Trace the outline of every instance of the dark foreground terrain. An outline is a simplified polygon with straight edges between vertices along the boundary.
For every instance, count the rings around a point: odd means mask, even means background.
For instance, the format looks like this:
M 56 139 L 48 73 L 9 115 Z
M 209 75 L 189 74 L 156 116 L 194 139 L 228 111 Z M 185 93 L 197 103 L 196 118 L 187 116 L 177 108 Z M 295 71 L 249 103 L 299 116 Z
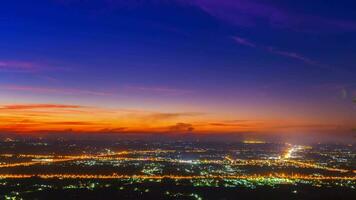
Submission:
M 68 200 L 81 199 L 157 199 L 189 199 L 196 200 L 209 199 L 214 200 L 219 199 L 223 200 L 234 199 L 336 199 L 340 200 L 345 199 L 355 199 L 356 195 L 356 190 L 343 187 L 319 187 L 307 185 L 277 185 L 273 187 L 269 186 L 256 186 L 255 188 L 237 187 L 194 187 L 187 183 L 182 182 L 178 184 L 174 181 L 170 180 L 163 180 L 159 182 L 135 183 L 125 181 L 109 180 L 105 181 L 87 180 L 83 181 L 67 180 L 43 180 L 36 178 L 22 180 L 8 180 L 4 186 L 4 181 L 0 187 L 0 199 L 36 199 L 40 200 L 55 199 L 64 199 Z

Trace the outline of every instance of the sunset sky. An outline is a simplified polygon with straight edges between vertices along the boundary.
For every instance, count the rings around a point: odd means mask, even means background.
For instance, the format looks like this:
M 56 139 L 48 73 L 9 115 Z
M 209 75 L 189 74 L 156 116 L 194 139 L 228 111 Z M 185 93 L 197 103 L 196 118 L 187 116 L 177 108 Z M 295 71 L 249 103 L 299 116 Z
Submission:
M 282 133 L 348 132 L 356 127 L 356 1 L 294 0 L 36 0 L 1 1 L 0 8 L 0 132 L 13 133 L 60 132 L 83 133 L 217 133 L 271 132 Z

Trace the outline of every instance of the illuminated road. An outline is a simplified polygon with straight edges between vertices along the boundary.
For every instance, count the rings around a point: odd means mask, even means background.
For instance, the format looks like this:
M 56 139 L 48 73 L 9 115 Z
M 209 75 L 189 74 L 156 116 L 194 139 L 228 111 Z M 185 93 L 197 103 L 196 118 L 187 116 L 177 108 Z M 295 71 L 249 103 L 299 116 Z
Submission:
M 143 155 L 153 153 L 157 154 L 160 153 L 175 153 L 175 150 L 156 150 L 134 151 L 125 151 L 105 153 L 106 154 L 92 155 L 88 154 L 82 155 L 47 155 L 25 154 L 1 154 L 0 157 L 31 158 L 31 161 L 15 163 L 10 163 L 0 164 L 0 168 L 9 168 L 22 166 L 25 167 L 29 166 L 72 161 L 77 160 L 84 160 L 113 161 L 111 160 L 120 161 L 135 161 L 158 162 L 183 163 L 184 164 L 217 164 L 224 165 L 228 164 L 232 166 L 266 166 L 289 167 L 308 168 L 319 169 L 334 172 L 346 173 L 348 172 L 355 173 L 355 170 L 350 170 L 334 168 L 323 166 L 313 163 L 297 161 L 292 159 L 297 152 L 311 147 L 287 144 L 288 148 L 284 154 L 278 159 L 264 159 L 254 160 L 252 159 L 248 160 L 234 159 L 228 156 L 220 160 L 187 160 L 156 157 L 140 157 L 136 158 L 124 157 L 131 154 L 136 154 Z M 200 150 L 198 151 L 186 151 L 189 152 L 203 152 Z M 122 157 L 115 157 L 120 156 Z
M 62 179 L 133 179 L 131 178 L 138 179 L 151 179 L 155 180 L 170 179 L 180 180 L 189 179 L 187 180 L 194 179 L 244 179 L 251 180 L 270 179 L 274 179 L 278 178 L 278 179 L 301 180 L 346 180 L 355 181 L 356 177 L 345 177 L 323 176 L 315 176 L 299 175 L 293 174 L 295 175 L 277 174 L 264 176 L 258 175 L 239 175 L 221 176 L 217 175 L 201 176 L 187 176 L 165 175 L 154 175 L 150 176 L 144 175 L 120 175 L 116 174 L 108 175 L 83 174 L 82 174 L 1 174 L 0 177 L 2 179 L 23 179 L 37 177 L 45 179 L 51 179 L 55 178 Z

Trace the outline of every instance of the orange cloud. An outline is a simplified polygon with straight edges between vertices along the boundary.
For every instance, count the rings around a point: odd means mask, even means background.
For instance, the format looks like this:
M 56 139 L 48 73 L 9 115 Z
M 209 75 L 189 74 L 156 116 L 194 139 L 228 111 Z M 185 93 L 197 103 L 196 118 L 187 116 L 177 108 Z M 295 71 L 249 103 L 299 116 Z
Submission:
M 194 131 L 194 128 L 192 124 L 184 123 L 176 123 L 178 124 L 169 127 L 169 131 L 172 132 L 178 133 L 183 132 L 190 132 Z
M 207 114 L 195 112 L 155 112 L 143 110 L 127 109 L 113 109 L 93 107 L 78 105 L 54 104 L 14 104 L 12 105 L 0 105 L 0 132 L 29 132 L 33 133 L 38 132 L 59 132 L 82 133 L 150 133 L 230 133 L 253 132 L 271 132 L 298 130 L 335 130 L 338 126 L 330 125 L 325 125 L 319 122 L 274 120 L 226 120 L 223 116 L 212 118 Z

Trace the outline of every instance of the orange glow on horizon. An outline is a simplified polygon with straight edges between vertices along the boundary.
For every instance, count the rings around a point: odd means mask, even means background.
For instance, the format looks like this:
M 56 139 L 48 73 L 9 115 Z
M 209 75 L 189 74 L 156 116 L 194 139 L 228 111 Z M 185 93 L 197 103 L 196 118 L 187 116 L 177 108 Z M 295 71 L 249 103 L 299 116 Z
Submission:
M 297 121 L 257 120 L 232 120 L 224 118 L 224 116 L 212 117 L 203 113 L 191 112 L 172 112 L 168 113 L 147 111 L 143 110 L 121 109 L 113 109 L 76 105 L 52 104 L 15 104 L 13 105 L 0 105 L 0 132 L 7 132 L 25 133 L 46 132 L 66 132 L 89 133 L 188 133 L 192 132 L 197 133 L 222 133 L 245 132 L 257 132 L 278 130 L 299 129 L 310 129 L 327 130 L 333 128 L 332 126 L 325 126 L 319 123 L 309 124 Z

